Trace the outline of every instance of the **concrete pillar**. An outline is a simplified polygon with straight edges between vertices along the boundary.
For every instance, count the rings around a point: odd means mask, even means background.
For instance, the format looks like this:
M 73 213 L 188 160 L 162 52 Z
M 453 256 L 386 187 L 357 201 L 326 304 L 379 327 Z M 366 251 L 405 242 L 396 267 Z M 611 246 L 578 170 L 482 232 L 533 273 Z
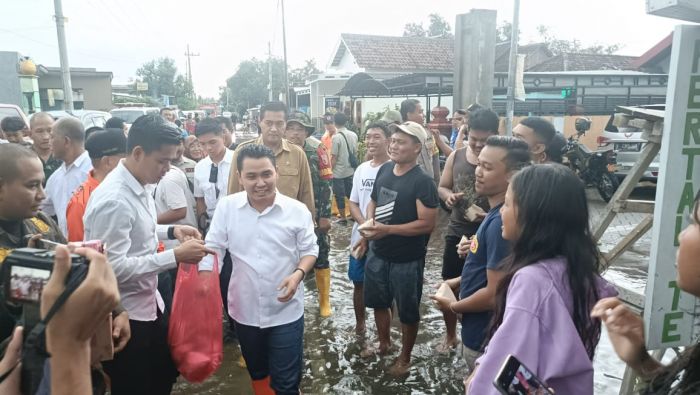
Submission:
M 472 10 L 468 13 L 457 15 L 455 27 L 454 72 L 453 102 L 454 109 L 465 108 L 474 103 L 490 108 L 492 104 L 496 37 L 496 10 Z

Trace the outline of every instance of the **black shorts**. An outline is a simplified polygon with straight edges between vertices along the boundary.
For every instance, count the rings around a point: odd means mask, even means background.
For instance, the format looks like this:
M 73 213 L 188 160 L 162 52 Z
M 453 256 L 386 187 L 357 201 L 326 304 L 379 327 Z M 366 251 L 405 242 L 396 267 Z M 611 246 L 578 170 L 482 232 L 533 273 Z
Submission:
M 417 324 L 420 320 L 420 301 L 422 296 L 423 274 L 426 259 L 397 263 L 386 261 L 374 254 L 371 244 L 367 254 L 365 267 L 364 296 L 365 306 L 371 308 L 390 308 L 395 300 L 401 324 Z
M 457 252 L 457 245 L 462 237 L 455 236 L 445 236 L 445 244 L 443 253 L 442 274 L 442 279 L 445 280 L 461 276 L 463 267 L 465 262 L 465 257 L 460 258 Z

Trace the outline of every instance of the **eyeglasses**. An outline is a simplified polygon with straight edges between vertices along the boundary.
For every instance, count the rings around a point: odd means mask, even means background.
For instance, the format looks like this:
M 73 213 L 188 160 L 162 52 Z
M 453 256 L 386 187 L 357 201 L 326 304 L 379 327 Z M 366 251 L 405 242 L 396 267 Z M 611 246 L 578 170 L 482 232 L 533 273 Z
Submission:
M 218 166 L 212 163 L 210 171 L 209 180 L 210 183 L 214 184 L 216 196 L 217 200 L 218 199 L 220 192 L 219 188 L 218 187 Z

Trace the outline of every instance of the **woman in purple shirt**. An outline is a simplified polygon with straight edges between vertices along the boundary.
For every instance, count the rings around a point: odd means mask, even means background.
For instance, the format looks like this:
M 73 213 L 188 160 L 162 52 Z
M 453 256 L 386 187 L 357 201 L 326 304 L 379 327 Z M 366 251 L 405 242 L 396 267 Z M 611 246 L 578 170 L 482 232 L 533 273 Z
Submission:
M 600 321 L 589 316 L 590 309 L 601 298 L 615 295 L 614 289 L 599 276 L 600 254 L 590 232 L 588 209 L 583 183 L 568 168 L 554 164 L 532 165 L 520 171 L 511 181 L 501 212 L 503 224 L 502 237 L 512 243 L 512 254 L 503 262 L 503 269 L 507 274 L 501 283 L 497 294 L 490 339 L 484 355 L 476 361 L 477 367 L 467 385 L 467 393 L 483 395 L 500 393 L 492 383 L 508 354 L 512 354 L 558 394 L 593 394 L 593 356 L 600 337 Z

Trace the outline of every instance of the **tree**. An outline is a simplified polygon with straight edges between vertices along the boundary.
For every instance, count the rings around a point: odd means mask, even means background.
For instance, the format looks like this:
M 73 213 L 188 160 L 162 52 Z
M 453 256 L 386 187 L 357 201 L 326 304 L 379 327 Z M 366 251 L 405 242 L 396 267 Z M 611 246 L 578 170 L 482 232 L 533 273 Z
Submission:
M 321 73 L 321 70 L 318 69 L 316 65 L 315 59 L 310 59 L 305 61 L 305 65 L 299 68 L 293 69 L 289 72 L 289 82 L 292 87 L 305 86 L 310 77 Z
M 454 37 L 451 30 L 451 27 L 447 20 L 437 13 L 433 13 L 429 15 L 429 25 L 427 30 L 423 27 L 423 23 L 407 23 L 404 28 L 403 37 L 419 37 L 442 38 L 450 38 Z
M 263 103 L 268 100 L 268 85 L 269 81 L 268 70 L 268 62 L 271 62 L 272 70 L 272 84 L 273 98 L 277 98 L 279 94 L 284 88 L 284 63 L 281 59 L 275 58 L 264 61 L 254 58 L 240 63 L 237 70 L 232 76 L 227 79 L 226 87 L 229 87 L 229 107 L 238 113 L 243 113 L 246 109 Z M 226 91 L 222 89 L 220 101 L 226 103 Z
M 454 37 L 451 31 L 451 27 L 447 20 L 437 13 L 429 14 L 430 23 L 428 29 L 428 37 L 452 38 Z
M 559 55 L 563 53 L 597 54 L 612 54 L 621 49 L 621 45 L 617 43 L 609 45 L 596 44 L 585 48 L 578 39 L 570 40 L 557 39 L 550 31 L 548 26 L 542 25 L 538 25 L 537 30 L 541 38 L 553 55 Z
M 426 36 L 426 32 L 422 24 L 413 23 L 409 23 L 405 25 L 404 30 L 403 36 L 406 37 L 424 37 Z
M 175 98 L 170 103 L 177 104 L 179 108 L 186 110 L 196 108 L 196 103 L 192 86 L 188 80 L 182 75 L 177 73 L 175 62 L 172 58 L 165 57 L 153 60 L 143 64 L 136 72 L 142 82 L 148 83 L 148 95 L 157 100 L 161 100 L 161 95 L 167 95 Z

